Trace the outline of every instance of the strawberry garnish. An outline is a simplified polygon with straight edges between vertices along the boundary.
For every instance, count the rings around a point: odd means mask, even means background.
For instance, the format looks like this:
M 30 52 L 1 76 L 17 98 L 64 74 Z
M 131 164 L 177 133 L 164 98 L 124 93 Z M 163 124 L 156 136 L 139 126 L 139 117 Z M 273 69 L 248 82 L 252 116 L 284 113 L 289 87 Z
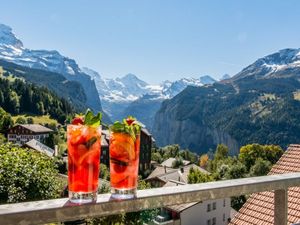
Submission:
M 84 124 L 83 118 L 81 117 L 77 117 L 73 119 L 72 122 L 73 125 L 79 125 Z
M 130 126 L 135 120 L 132 118 L 127 118 L 126 121 L 126 123 Z

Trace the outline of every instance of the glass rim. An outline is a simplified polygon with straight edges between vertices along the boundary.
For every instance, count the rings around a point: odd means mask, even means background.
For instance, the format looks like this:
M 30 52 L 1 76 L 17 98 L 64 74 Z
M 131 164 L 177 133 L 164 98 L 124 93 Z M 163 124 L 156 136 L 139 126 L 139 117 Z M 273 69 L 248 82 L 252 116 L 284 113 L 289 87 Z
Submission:
M 101 128 L 102 130 L 102 125 L 96 126 L 92 125 L 80 124 L 67 124 L 67 127 L 70 126 L 85 127 L 86 127 Z

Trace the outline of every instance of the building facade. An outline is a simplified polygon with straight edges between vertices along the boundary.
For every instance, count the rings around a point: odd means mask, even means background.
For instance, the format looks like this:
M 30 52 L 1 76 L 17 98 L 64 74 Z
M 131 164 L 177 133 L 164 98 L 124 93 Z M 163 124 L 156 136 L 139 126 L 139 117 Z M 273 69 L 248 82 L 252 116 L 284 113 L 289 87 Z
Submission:
M 224 199 L 219 199 L 200 202 L 187 208 L 182 211 L 181 211 L 179 216 L 181 221 L 181 225 L 226 225 L 228 224 L 228 220 L 230 217 L 231 203 L 230 198 L 226 198 Z
M 218 199 L 199 202 L 195 202 L 184 204 L 177 205 L 166 207 L 162 209 L 162 213 L 153 221 L 155 225 L 156 224 L 164 225 L 169 224 L 176 224 L 179 220 L 181 225 L 227 225 L 230 218 L 231 209 L 230 198 L 226 198 L 222 199 Z M 148 177 L 146 181 L 151 183 L 151 186 L 156 187 L 168 187 L 184 185 L 188 184 L 188 175 L 191 168 L 199 170 L 205 174 L 209 174 L 209 172 L 194 164 L 188 164 L 180 168 L 171 168 L 167 165 L 172 165 L 172 161 L 176 160 L 171 158 L 164 162 L 153 171 Z
M 33 139 L 37 140 L 40 142 L 44 143 L 45 139 L 48 137 L 51 132 L 53 132 L 52 130 L 48 128 L 38 124 L 21 124 L 13 127 L 9 129 L 7 133 L 7 137 L 8 141 L 16 144 L 21 146 Z

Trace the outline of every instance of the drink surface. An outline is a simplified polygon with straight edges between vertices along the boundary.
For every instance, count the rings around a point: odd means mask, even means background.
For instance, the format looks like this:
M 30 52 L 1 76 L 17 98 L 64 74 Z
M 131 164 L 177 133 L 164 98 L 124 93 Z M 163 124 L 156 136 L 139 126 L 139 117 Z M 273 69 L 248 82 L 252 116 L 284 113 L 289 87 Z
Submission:
M 68 157 L 68 179 L 69 191 L 76 192 L 84 192 L 84 193 L 97 191 L 98 186 L 99 172 L 99 166 L 101 142 L 101 131 L 100 127 L 96 127 L 81 125 L 68 125 L 67 130 Z
M 110 137 L 110 173 L 111 187 L 118 189 L 133 189 L 137 187 L 137 181 L 139 161 L 140 141 L 140 135 L 137 135 L 135 141 L 129 134 L 123 133 L 115 133 L 113 132 Z

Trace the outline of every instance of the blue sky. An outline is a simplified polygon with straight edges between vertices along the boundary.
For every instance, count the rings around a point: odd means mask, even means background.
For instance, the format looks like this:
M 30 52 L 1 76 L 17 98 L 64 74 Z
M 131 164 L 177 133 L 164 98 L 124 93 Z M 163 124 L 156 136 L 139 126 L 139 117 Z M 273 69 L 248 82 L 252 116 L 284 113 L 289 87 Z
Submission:
M 235 0 L 204 1 L 198 0 L 127 0 L 111 1 L 89 0 L 51 0 L 47 1 L 29 0 L 0 0 L 1 7 L 0 22 L 9 25 L 23 42 L 26 47 L 34 49 L 55 49 L 67 56 L 76 60 L 80 66 L 86 66 L 98 71 L 103 77 L 115 77 L 133 73 L 148 82 L 155 83 L 168 79 L 173 80 L 183 77 L 197 77 L 208 74 L 216 78 L 226 73 L 233 75 L 259 58 L 284 48 L 300 48 L 300 1 L 294 0 L 253 0 L 249 1 Z

